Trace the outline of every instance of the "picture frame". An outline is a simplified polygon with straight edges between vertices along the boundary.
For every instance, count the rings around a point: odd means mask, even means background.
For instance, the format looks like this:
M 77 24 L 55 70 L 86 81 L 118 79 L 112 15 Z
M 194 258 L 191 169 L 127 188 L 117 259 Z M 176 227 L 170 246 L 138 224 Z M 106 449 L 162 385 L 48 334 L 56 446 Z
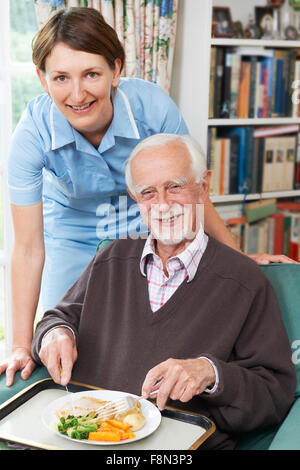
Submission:
M 297 29 L 293 26 L 289 25 L 291 26 L 287 26 L 284 31 L 285 37 L 288 40 L 297 40 L 299 36 Z
M 230 8 L 226 7 L 213 7 L 213 37 L 223 37 L 232 38 L 234 31 Z
M 255 20 L 256 26 L 260 29 L 261 33 L 261 38 L 266 39 L 272 39 L 273 31 L 273 7 L 267 6 L 265 7 L 255 7 Z

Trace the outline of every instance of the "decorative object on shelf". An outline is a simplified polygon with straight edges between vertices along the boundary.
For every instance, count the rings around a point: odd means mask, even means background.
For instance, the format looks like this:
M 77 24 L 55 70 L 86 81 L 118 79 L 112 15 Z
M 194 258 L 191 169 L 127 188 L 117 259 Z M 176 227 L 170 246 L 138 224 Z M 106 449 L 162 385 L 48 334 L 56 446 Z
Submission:
M 299 36 L 297 29 L 293 26 L 289 25 L 291 26 L 287 26 L 284 31 L 285 35 L 285 38 L 288 40 L 297 40 Z
M 272 38 L 275 40 L 280 40 L 281 38 L 281 29 L 280 22 L 281 18 L 280 13 L 280 9 L 278 8 L 274 8 L 273 6 L 273 15 L 272 34 Z
M 268 6 L 269 6 L 273 8 L 279 8 L 284 4 L 285 0 L 267 0 Z
M 241 22 L 242 21 L 237 21 L 233 23 L 233 38 L 242 38 L 244 37 L 243 26 Z
M 213 29 L 214 37 L 224 37 L 231 38 L 233 35 L 233 26 L 230 9 L 226 7 L 213 7 Z
M 249 14 L 249 20 L 244 30 L 243 36 L 244 38 L 255 39 L 259 39 L 261 36 L 261 31 L 259 27 L 256 24 L 254 20 L 254 18 L 252 14 Z
M 261 39 L 273 39 L 273 8 L 271 7 L 255 7 L 255 11 L 256 25 L 260 28 L 261 32 Z
M 296 10 L 300 10 L 300 0 L 289 0 L 289 4 Z

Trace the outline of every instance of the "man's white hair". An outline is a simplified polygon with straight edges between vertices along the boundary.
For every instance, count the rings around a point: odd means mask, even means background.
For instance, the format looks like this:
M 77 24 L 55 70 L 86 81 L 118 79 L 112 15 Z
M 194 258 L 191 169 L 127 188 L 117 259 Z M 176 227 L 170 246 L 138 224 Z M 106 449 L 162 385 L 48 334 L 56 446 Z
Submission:
M 168 143 L 175 142 L 179 142 L 185 145 L 191 158 L 191 166 L 195 175 L 196 183 L 204 182 L 206 169 L 206 157 L 202 148 L 198 142 L 193 137 L 189 135 L 166 134 L 160 133 L 162 134 L 155 134 L 141 141 L 132 151 L 126 163 L 125 172 L 125 178 L 127 186 L 131 193 L 136 196 L 132 179 L 131 170 L 131 164 L 136 155 L 147 148 L 162 147 Z

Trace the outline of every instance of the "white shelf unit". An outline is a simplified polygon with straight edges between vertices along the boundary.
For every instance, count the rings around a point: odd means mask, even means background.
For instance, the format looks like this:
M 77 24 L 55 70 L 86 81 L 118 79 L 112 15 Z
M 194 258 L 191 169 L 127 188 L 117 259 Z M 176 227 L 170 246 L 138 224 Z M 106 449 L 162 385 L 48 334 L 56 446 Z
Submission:
M 246 199 L 248 201 L 253 200 L 264 199 L 277 198 L 281 198 L 300 197 L 300 190 L 286 190 L 288 191 L 265 192 L 261 193 L 249 194 L 246 195 Z M 245 195 L 241 194 L 230 194 L 232 195 L 211 196 L 210 198 L 213 203 L 220 203 L 237 202 L 241 202 L 245 199 Z
M 218 38 L 211 38 L 210 45 L 220 46 L 245 47 L 260 47 L 283 48 L 299 48 L 299 41 L 283 40 L 272 40 L 252 39 Z
M 212 6 L 225 6 L 230 7 L 233 21 L 240 19 L 246 21 L 249 10 L 257 6 L 266 6 L 265 0 L 252 0 L 245 2 L 234 0 L 180 0 L 179 4 L 176 47 L 174 59 L 173 79 L 171 90 L 171 95 L 179 107 L 191 133 L 199 142 L 203 149 L 207 149 L 207 132 L 209 127 L 228 126 L 271 126 L 293 124 L 300 124 L 300 118 L 287 117 L 273 118 L 227 119 L 208 119 L 209 101 L 209 86 L 210 56 L 211 46 L 233 46 L 287 48 L 300 48 L 300 41 L 280 40 L 243 39 L 221 38 L 211 38 Z M 271 198 L 300 197 L 300 190 L 293 190 L 267 193 L 247 194 L 247 200 L 253 200 Z M 212 203 L 218 204 L 243 201 L 245 195 L 239 194 L 219 196 L 211 196 Z
M 238 119 L 208 119 L 207 125 L 212 127 L 223 126 L 251 126 L 249 125 L 257 126 L 261 126 L 261 125 L 265 126 L 269 125 L 272 126 L 281 125 L 296 124 L 300 124 L 300 118 L 284 117 L 282 118 L 260 118 Z

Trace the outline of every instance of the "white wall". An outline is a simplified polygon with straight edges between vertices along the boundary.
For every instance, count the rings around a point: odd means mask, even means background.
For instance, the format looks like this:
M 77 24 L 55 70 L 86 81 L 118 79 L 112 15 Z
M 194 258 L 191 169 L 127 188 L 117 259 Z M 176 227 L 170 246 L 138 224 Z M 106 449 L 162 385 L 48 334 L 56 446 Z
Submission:
M 197 139 L 204 149 L 206 149 L 206 128 L 208 109 L 208 93 L 203 94 L 203 89 L 208 90 L 209 78 L 209 55 L 210 51 L 208 46 L 211 30 L 211 0 L 179 0 L 177 31 L 176 44 L 173 67 L 171 95 L 174 100 L 179 107 L 188 126 L 190 133 Z

